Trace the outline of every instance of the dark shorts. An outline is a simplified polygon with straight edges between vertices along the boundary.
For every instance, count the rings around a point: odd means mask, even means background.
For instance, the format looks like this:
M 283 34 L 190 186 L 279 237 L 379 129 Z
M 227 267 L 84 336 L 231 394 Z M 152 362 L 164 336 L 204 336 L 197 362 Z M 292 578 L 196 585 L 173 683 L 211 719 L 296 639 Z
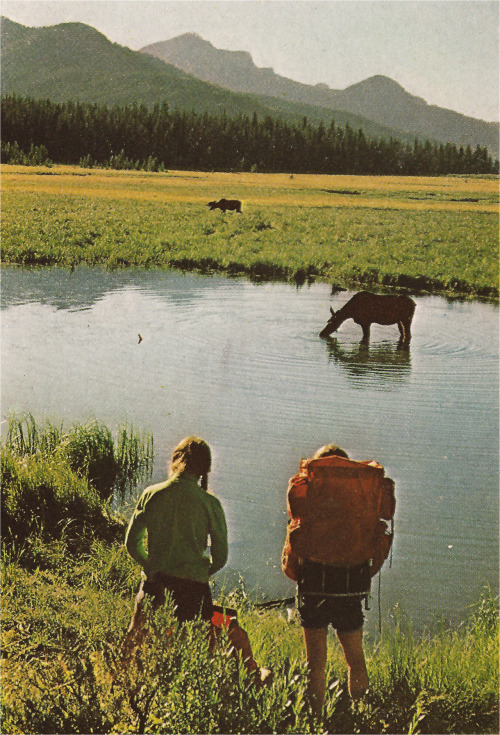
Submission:
M 161 572 L 157 572 L 152 580 L 142 580 L 136 600 L 136 606 L 141 604 L 146 594 L 152 598 L 153 608 L 157 608 L 166 602 L 166 592 L 169 592 L 173 600 L 175 617 L 182 623 L 200 617 L 204 620 L 211 620 L 213 613 L 213 607 L 211 591 L 208 583 L 204 583 L 188 579 L 171 576 Z
M 364 619 L 362 608 L 362 601 L 366 598 L 369 591 L 371 578 L 369 563 L 348 567 L 335 567 L 304 560 L 298 582 L 298 611 L 302 626 L 306 628 L 318 629 L 331 625 L 339 632 L 349 632 L 360 629 L 363 625 Z

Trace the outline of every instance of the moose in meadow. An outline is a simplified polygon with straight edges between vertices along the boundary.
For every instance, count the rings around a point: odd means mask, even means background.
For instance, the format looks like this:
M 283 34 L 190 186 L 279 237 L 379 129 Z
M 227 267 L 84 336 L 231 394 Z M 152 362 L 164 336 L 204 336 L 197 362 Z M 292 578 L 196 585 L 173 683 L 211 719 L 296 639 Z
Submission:
M 400 332 L 400 344 L 408 345 L 411 338 L 410 328 L 416 305 L 412 299 L 405 295 L 379 295 L 368 292 L 359 292 L 352 297 L 343 307 L 336 312 L 330 307 L 331 316 L 326 325 L 320 333 L 320 337 L 324 338 L 336 331 L 343 322 L 351 318 L 360 325 L 363 331 L 362 343 L 369 343 L 370 329 L 372 323 L 384 325 L 397 324 Z
M 235 211 L 241 214 L 241 201 L 237 200 L 230 200 L 223 198 L 218 201 L 212 201 L 207 204 L 211 211 L 217 209 L 219 209 L 225 213 L 227 211 Z

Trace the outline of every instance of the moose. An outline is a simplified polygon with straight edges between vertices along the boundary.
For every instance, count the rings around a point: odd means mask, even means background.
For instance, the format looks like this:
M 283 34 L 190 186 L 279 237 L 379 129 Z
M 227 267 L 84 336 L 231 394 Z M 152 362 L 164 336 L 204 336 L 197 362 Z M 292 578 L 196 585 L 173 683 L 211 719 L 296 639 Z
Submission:
M 388 325 L 397 323 L 400 334 L 400 344 L 408 345 L 411 339 L 411 333 L 410 328 L 416 305 L 412 299 L 405 295 L 379 295 L 364 291 L 356 294 L 340 309 L 336 312 L 330 307 L 331 317 L 319 335 L 322 339 L 336 331 L 343 322 L 351 318 L 360 325 L 363 331 L 362 343 L 368 344 L 370 337 L 370 328 L 372 323 Z
M 241 201 L 237 200 L 230 200 L 223 198 L 218 201 L 212 201 L 207 204 L 211 211 L 217 209 L 219 209 L 225 213 L 227 210 L 231 211 L 235 211 L 241 214 Z

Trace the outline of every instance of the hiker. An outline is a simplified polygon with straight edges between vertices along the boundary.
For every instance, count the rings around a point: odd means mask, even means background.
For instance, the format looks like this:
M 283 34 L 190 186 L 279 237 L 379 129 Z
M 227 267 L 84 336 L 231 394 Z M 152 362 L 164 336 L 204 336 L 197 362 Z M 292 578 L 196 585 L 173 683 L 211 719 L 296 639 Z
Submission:
M 144 598 L 149 595 L 154 609 L 165 603 L 167 591 L 173 599 L 175 618 L 182 623 L 200 618 L 209 623 L 210 639 L 212 648 L 219 634 L 216 620 L 222 620 L 235 653 L 241 656 L 248 671 L 255 672 L 257 679 L 265 678 L 265 671 L 258 668 L 254 660 L 247 634 L 238 624 L 234 617 L 215 615 L 209 578 L 225 565 L 228 555 L 228 544 L 226 520 L 221 503 L 208 489 L 208 477 L 211 467 L 211 452 L 207 443 L 198 437 L 188 436 L 174 450 L 170 464 L 168 480 L 145 489 L 136 506 L 127 529 L 125 542 L 127 550 L 142 568 L 142 578 L 129 628 L 123 646 L 123 660 L 128 660 L 134 647 L 145 638 Z M 208 554 L 208 538 L 210 538 L 210 554 Z
M 349 460 L 347 453 L 332 443 L 319 448 L 312 459 L 302 460 L 300 472 L 290 480 L 287 497 L 290 518 L 282 560 L 283 572 L 297 583 L 297 605 L 305 643 L 308 674 L 308 699 L 314 716 L 321 717 L 325 695 L 325 673 L 327 657 L 327 634 L 330 623 L 335 630 L 347 663 L 349 692 L 352 700 L 358 700 L 366 693 L 369 683 L 362 641 L 364 617 L 361 603 L 369 594 L 371 577 L 380 568 L 388 554 L 392 539 L 382 518 L 392 519 L 395 506 L 393 481 L 384 477 L 383 467 L 374 462 L 356 462 Z

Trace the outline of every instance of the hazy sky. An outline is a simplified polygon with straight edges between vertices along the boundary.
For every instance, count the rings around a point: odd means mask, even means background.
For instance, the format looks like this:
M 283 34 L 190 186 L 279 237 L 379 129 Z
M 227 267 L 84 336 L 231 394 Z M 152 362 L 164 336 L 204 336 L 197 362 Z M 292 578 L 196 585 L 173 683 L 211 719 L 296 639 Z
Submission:
M 499 120 L 499 1 L 495 0 L 291 0 L 204 0 L 200 1 L 130 0 L 1 0 L 1 13 L 12 20 L 31 26 L 80 21 L 95 27 L 113 41 L 134 49 L 187 32 L 196 32 L 218 48 L 249 51 L 258 66 L 272 67 L 279 74 L 309 84 L 323 82 L 336 89 L 341 89 L 376 74 L 383 74 L 396 80 L 411 93 L 421 96 L 428 102 L 486 120 Z

